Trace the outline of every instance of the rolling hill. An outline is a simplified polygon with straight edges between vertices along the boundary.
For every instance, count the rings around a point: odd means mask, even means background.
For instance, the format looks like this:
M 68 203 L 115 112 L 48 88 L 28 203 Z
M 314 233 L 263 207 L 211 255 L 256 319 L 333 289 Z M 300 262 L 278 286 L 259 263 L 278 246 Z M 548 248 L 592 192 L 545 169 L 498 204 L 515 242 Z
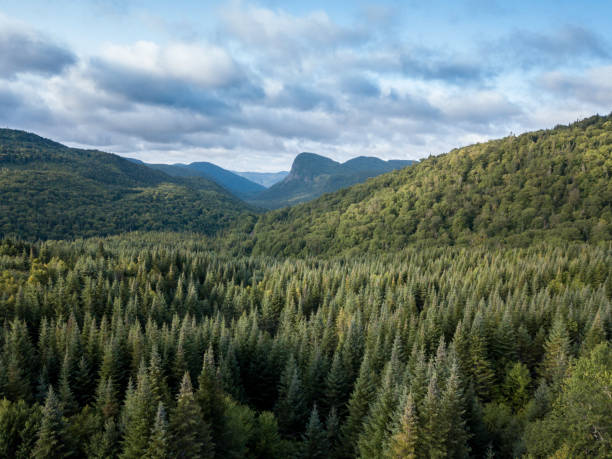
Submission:
M 244 200 L 253 196 L 265 190 L 265 187 L 238 174 L 227 170 L 209 162 L 195 162 L 188 164 L 175 164 L 171 165 L 161 164 L 154 164 L 142 163 L 148 166 L 172 176 L 179 177 L 201 177 L 216 183 L 234 195 Z
M 212 234 L 225 227 L 241 214 L 249 211 L 248 207 L 213 182 L 200 178 L 178 178 L 108 153 L 70 148 L 27 132 L 5 129 L 0 130 L 0 234 L 17 236 L 27 239 L 42 239 L 113 234 L 134 230 L 158 230 L 191 231 L 207 234 Z
M 525 246 L 536 240 L 587 241 L 606 241 L 612 239 L 612 115 L 592 117 L 569 125 L 522 134 L 454 150 L 446 154 L 428 158 L 411 167 L 385 174 L 368 181 L 293 207 L 266 213 L 260 217 L 248 236 L 240 235 L 237 242 L 244 250 L 266 255 L 312 255 L 351 254 L 381 251 L 393 251 L 409 245 L 466 245 L 482 243 Z M 297 158 L 317 167 L 297 169 L 303 171 L 301 176 L 293 172 L 280 186 L 288 188 L 292 181 L 316 180 L 312 171 L 322 166 L 334 169 L 337 165 L 323 158 L 308 155 Z
M 335 191 L 364 181 L 369 178 L 400 168 L 413 164 L 415 161 L 402 161 L 398 160 L 386 161 L 371 157 L 357 157 L 344 163 L 340 163 L 320 155 L 312 153 L 301 153 L 295 158 L 290 173 L 280 182 L 263 191 L 247 201 L 254 205 L 266 208 L 277 208 L 292 205 L 311 200 L 323 194 Z

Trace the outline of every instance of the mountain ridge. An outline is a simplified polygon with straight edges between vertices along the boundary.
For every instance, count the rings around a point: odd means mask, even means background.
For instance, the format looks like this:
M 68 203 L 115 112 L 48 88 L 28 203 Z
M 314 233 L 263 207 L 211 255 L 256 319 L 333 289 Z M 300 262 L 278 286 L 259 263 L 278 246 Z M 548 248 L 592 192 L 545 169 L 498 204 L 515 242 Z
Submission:
M 212 235 L 243 213 L 251 212 L 250 208 L 212 181 L 197 177 L 177 178 L 114 154 L 97 151 L 71 148 L 29 132 L 0 128 L 0 235 L 15 235 L 27 239 L 52 239 L 106 235 L 135 230 L 158 230 L 193 231 Z
M 244 200 L 266 189 L 265 187 L 233 172 L 209 162 L 193 162 L 188 164 L 184 164 L 178 163 L 169 165 L 163 164 L 158 164 L 142 163 L 150 167 L 164 172 L 169 175 L 179 177 L 202 177 L 218 184 L 237 197 Z
M 612 240 L 612 115 L 594 116 L 572 124 L 503 138 L 452 150 L 448 153 L 428 158 L 413 166 L 378 176 L 367 181 L 292 207 L 272 211 L 261 215 L 254 226 L 236 242 L 243 250 L 257 254 L 288 256 L 330 255 L 393 251 L 411 245 L 468 245 L 484 243 L 526 246 L 537 240 L 582 241 L 592 242 Z
M 254 205 L 266 208 L 276 208 L 296 204 L 313 199 L 325 193 L 333 192 L 395 169 L 408 166 L 416 162 L 397 160 L 385 161 L 378 158 L 361 156 L 354 158 L 342 163 L 318 154 L 309 152 L 302 152 L 296 156 L 289 173 L 284 179 L 247 201 Z

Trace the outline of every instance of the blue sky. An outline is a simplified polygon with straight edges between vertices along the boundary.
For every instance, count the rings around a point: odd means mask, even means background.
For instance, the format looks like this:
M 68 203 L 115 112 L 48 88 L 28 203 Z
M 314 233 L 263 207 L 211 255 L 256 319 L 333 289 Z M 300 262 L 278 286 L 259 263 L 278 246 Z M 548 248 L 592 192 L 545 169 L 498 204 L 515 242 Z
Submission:
M 459 146 L 534 129 L 547 128 L 598 113 L 612 112 L 612 1 L 580 1 L 499 2 L 482 0 L 448 1 L 263 1 L 59 0 L 0 1 L 0 126 L 29 130 L 73 146 L 92 147 L 151 162 L 210 161 L 234 170 L 274 171 L 288 168 L 297 152 L 313 151 L 342 161 L 361 154 L 409 160 L 443 152 Z

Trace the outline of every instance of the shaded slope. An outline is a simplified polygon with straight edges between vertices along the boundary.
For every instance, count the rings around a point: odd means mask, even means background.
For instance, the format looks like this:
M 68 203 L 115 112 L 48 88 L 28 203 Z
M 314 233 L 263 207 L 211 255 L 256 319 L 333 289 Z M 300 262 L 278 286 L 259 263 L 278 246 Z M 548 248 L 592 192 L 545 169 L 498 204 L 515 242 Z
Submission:
M 171 165 L 161 164 L 144 164 L 172 176 L 181 177 L 201 177 L 213 181 L 241 199 L 249 198 L 266 189 L 265 187 L 233 172 L 229 171 L 209 162 L 196 162 L 189 164 L 175 164 Z
M 612 229 L 612 117 L 595 116 L 573 124 L 474 145 L 424 160 L 414 166 L 377 177 L 366 182 L 291 208 L 270 212 L 260 217 L 249 240 L 242 243 L 242 247 L 257 253 L 290 255 L 352 253 L 395 250 L 410 244 L 469 244 L 483 242 L 528 245 L 533 239 L 595 241 L 610 240 Z
M 285 179 L 247 201 L 255 205 L 267 208 L 277 208 L 311 200 L 325 193 L 332 192 L 366 180 L 370 178 L 392 170 L 410 165 L 414 161 L 385 161 L 371 157 L 360 157 L 352 159 L 343 164 L 313 153 L 301 153 L 295 159 L 289 174 Z
M 158 230 L 191 231 L 211 234 L 225 227 L 248 208 L 216 184 L 200 178 L 173 178 L 163 173 L 112 154 L 97 151 L 74 149 L 26 132 L 0 129 L 0 234 L 15 235 L 24 238 L 59 238 L 110 234 L 133 230 Z

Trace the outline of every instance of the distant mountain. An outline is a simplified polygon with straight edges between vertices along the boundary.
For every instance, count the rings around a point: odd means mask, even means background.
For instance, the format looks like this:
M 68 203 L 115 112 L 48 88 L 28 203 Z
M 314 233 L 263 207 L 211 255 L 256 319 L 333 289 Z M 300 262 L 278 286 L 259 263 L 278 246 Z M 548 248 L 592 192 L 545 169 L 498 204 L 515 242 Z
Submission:
M 236 174 L 248 179 L 265 187 L 268 188 L 277 183 L 283 180 L 289 173 L 288 171 L 283 171 L 270 173 L 258 172 L 245 172 L 231 171 Z
M 225 227 L 241 214 L 249 212 L 248 207 L 212 181 L 197 177 L 172 177 L 162 172 L 112 154 L 89 150 L 74 149 L 27 132 L 0 128 L 0 235 L 13 235 L 28 239 L 68 238 L 74 237 L 113 234 L 134 230 L 158 230 L 189 231 L 211 234 Z
M 312 153 L 301 153 L 295 158 L 290 172 L 283 180 L 248 200 L 248 202 L 260 207 L 269 208 L 277 208 L 311 200 L 325 193 L 332 192 L 355 184 L 384 173 L 411 165 L 414 161 L 393 160 L 387 161 L 372 157 L 360 157 L 354 158 L 344 163 L 340 163 L 326 157 Z
M 538 241 L 577 241 L 603 244 L 607 248 L 612 237 L 612 115 L 594 116 L 570 125 L 532 132 L 457 149 L 445 154 L 428 158 L 411 167 L 385 174 L 368 181 L 293 207 L 269 212 L 260 216 L 255 226 L 224 240 L 233 247 L 240 246 L 255 254 L 294 256 L 353 254 L 397 251 L 409 245 L 466 246 L 483 244 L 526 247 Z M 330 175 L 341 166 L 326 158 L 309 154 L 298 156 L 289 177 L 267 191 L 291 191 L 291 185 L 307 183 L 315 186 L 320 178 L 315 171 L 323 169 Z M 358 170 L 374 162 L 358 158 L 348 162 Z
M 195 162 L 190 164 L 174 164 L 170 165 L 162 164 L 154 164 L 142 163 L 147 166 L 161 171 L 169 175 L 176 177 L 201 177 L 213 181 L 227 190 L 234 195 L 242 199 L 246 199 L 252 197 L 267 188 L 248 179 L 228 170 L 222 168 L 210 162 Z

